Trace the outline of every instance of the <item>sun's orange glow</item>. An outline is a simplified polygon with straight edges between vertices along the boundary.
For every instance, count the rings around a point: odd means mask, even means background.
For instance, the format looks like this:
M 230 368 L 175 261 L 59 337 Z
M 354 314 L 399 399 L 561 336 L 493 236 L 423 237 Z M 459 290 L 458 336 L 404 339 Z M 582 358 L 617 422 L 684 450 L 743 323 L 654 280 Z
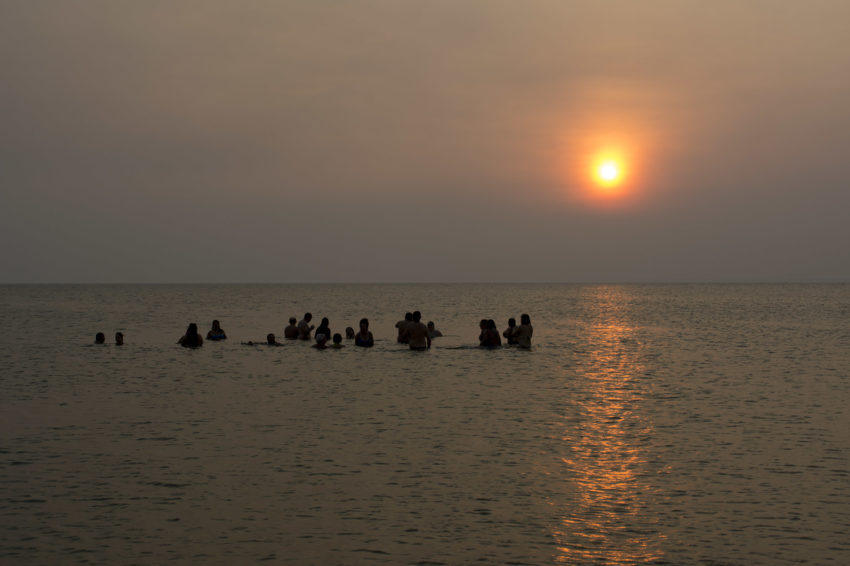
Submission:
M 612 155 L 609 151 L 598 156 L 593 160 L 592 171 L 592 175 L 596 185 L 609 191 L 619 186 L 624 180 L 625 167 L 622 155 Z
M 580 207 L 617 213 L 636 210 L 654 204 L 663 181 L 658 175 L 663 163 L 659 157 L 667 142 L 655 127 L 654 116 L 643 113 L 634 100 L 653 100 L 658 96 L 656 92 L 631 83 L 601 80 L 585 84 L 571 95 L 570 114 L 566 114 L 563 123 L 563 144 L 559 151 L 552 152 L 552 169 L 560 179 L 551 187 L 556 198 Z
M 599 177 L 603 180 L 607 182 L 612 182 L 618 179 L 620 174 L 618 166 L 614 163 L 610 162 L 606 162 L 599 167 L 598 172 Z

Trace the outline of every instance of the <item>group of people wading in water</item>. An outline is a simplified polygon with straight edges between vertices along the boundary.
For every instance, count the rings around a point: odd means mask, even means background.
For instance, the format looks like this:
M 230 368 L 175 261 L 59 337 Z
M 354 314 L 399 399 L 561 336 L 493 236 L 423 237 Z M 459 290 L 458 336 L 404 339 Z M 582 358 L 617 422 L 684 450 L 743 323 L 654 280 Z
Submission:
M 284 330 L 284 337 L 289 340 L 310 340 L 312 335 L 315 340 L 314 349 L 343 348 L 341 333 L 332 334 L 329 325 L 329 319 L 325 317 L 318 328 L 311 324 L 312 314 L 308 312 L 301 321 L 296 322 L 296 317 L 289 318 L 289 324 Z M 398 330 L 397 343 L 407 344 L 411 350 L 426 350 L 431 347 L 432 338 L 441 337 L 442 333 L 436 329 L 433 322 L 422 323 L 420 311 L 406 313 L 404 319 L 397 322 L 395 326 Z M 533 329 L 528 314 L 522 314 L 519 327 L 513 317 L 508 320 L 508 328 L 501 334 L 506 340 L 506 345 L 530 348 Z M 487 348 L 497 348 L 502 346 L 502 341 L 493 319 L 482 319 L 480 325 L 479 346 Z M 368 318 L 362 318 L 359 323 L 359 332 L 350 327 L 346 328 L 346 339 L 354 339 L 354 345 L 360 347 L 373 347 L 374 338 L 369 328 Z M 191 323 L 182 337 L 177 341 L 183 347 L 199 347 L 204 343 L 196 323 Z M 207 335 L 207 340 L 223 340 L 227 337 L 218 320 L 214 320 L 211 328 Z M 267 345 L 281 345 L 274 334 L 268 333 Z M 258 343 L 246 342 L 245 345 L 254 345 Z

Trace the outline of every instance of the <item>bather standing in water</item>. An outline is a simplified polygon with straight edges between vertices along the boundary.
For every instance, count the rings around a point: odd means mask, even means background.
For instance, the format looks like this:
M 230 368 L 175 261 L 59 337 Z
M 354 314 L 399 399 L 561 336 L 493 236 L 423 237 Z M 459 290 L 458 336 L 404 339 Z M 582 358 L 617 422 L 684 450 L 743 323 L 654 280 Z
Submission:
M 374 346 L 374 339 L 372 334 L 369 330 L 369 322 L 367 318 L 360 319 L 359 328 L 359 332 L 355 336 L 355 346 L 362 347 L 370 347 Z
M 517 340 L 515 335 L 518 328 L 516 325 L 516 321 L 514 318 L 510 318 L 508 322 L 508 328 L 504 331 L 502 335 L 506 338 L 506 345 L 514 345 L 518 344 Z
M 332 337 L 332 333 L 329 327 L 329 320 L 327 317 L 323 317 L 319 326 L 315 331 L 315 335 L 324 334 L 328 338 Z
M 304 314 L 304 318 L 298 324 L 298 332 L 299 330 L 298 338 L 302 340 L 309 340 L 311 336 L 311 333 L 315 326 L 309 324 L 312 319 L 312 314 L 308 312 Z
M 531 341 L 533 333 L 533 328 L 531 324 L 529 314 L 522 314 L 521 319 L 521 323 L 517 330 L 515 335 L 519 346 L 525 348 L 531 348 Z
M 403 320 L 397 322 L 395 326 L 398 330 L 397 343 L 408 343 L 408 337 L 407 330 L 410 324 L 412 324 L 413 318 L 413 314 L 410 312 L 406 312 Z
M 409 346 L 411 350 L 418 350 L 423 351 L 431 347 L 431 338 L 427 326 L 421 322 L 421 312 L 415 311 L 412 315 L 412 322 L 407 326 L 406 330 Z
M 327 342 L 328 340 L 326 335 L 320 333 L 315 336 L 316 342 L 312 347 L 318 349 L 328 349 Z
M 178 340 L 178 344 L 184 347 L 200 347 L 203 343 L 203 339 L 198 332 L 197 323 L 190 323 L 184 335 Z
M 217 320 L 213 320 L 211 328 L 207 335 L 207 339 L 216 341 L 226 339 L 227 337 L 220 325 L 220 322 Z
M 297 319 L 294 317 L 289 317 L 289 324 L 284 330 L 284 338 L 291 340 L 299 338 L 299 329 L 297 325 Z
M 496 348 L 501 346 L 501 339 L 497 329 L 495 321 L 491 319 L 486 321 L 486 327 L 484 333 L 484 339 L 482 342 L 482 346 L 489 348 Z
M 487 325 L 488 319 L 481 319 L 479 325 L 480 330 L 479 337 L 479 342 L 481 346 L 486 346 L 487 332 Z
M 429 332 L 431 338 L 441 337 L 443 336 L 442 332 L 438 330 L 435 327 L 435 323 L 432 321 L 428 321 L 427 325 Z

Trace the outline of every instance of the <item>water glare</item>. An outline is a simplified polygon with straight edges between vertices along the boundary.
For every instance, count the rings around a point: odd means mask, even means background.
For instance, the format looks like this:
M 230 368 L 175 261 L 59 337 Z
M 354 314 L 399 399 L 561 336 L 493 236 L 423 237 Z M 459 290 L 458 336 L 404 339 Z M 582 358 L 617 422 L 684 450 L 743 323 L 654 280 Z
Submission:
M 648 385 L 641 360 L 643 347 L 636 337 L 634 321 L 630 320 L 629 298 L 623 289 L 606 287 L 590 290 L 589 304 L 595 305 L 592 321 L 577 338 L 582 361 L 562 374 L 562 378 L 576 380 L 576 394 L 563 416 L 563 439 L 569 454 L 562 459 L 564 476 L 574 485 L 575 499 L 562 503 L 562 519 L 554 533 L 559 549 L 558 562 L 579 563 L 632 564 L 657 560 L 662 556 L 661 547 L 664 538 L 649 510 L 651 500 L 658 496 L 645 479 L 649 458 L 645 444 L 653 432 L 653 425 L 643 412 L 644 391 Z

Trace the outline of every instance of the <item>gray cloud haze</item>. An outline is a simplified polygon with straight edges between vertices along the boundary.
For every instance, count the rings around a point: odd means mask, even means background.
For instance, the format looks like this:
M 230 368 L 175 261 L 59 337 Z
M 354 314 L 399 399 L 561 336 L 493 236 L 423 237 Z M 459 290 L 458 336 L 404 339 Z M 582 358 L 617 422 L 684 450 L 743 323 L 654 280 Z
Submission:
M 0 2 L 0 248 L 4 262 L 0 282 L 717 281 L 850 281 L 850 4 L 836 0 L 699 3 L 695 1 L 249 2 L 69 2 Z M 601 197 L 588 170 L 594 154 L 612 144 L 621 149 L 626 176 L 617 197 Z

